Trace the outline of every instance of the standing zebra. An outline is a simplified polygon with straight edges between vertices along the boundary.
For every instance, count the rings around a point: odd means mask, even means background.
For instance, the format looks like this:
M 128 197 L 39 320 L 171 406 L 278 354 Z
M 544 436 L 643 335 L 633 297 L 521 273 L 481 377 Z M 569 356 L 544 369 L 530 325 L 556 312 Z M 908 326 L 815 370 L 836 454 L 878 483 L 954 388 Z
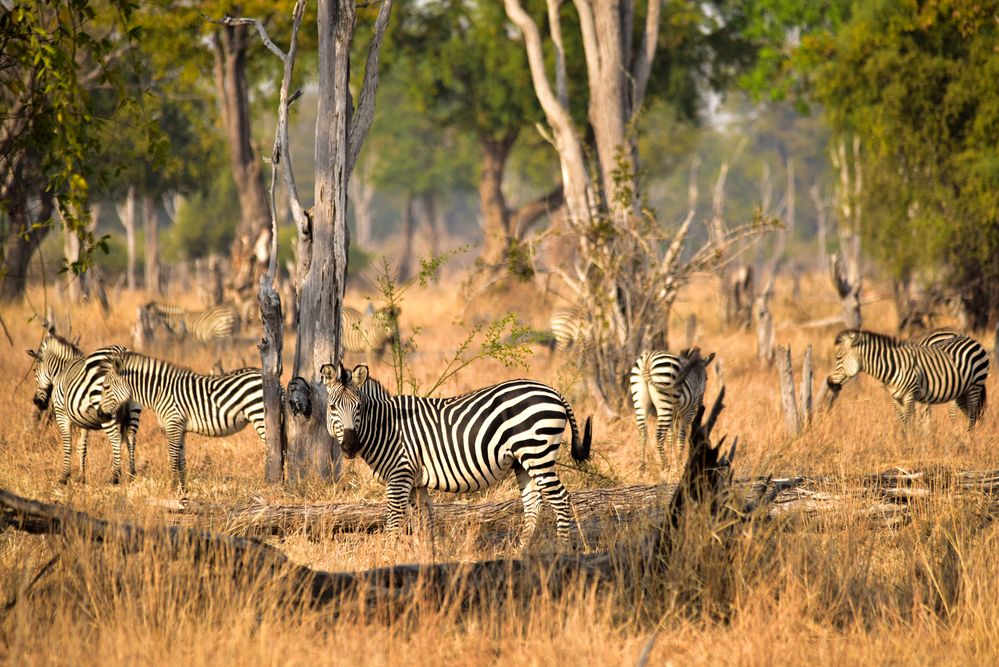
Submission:
M 512 380 L 451 398 L 428 398 L 413 396 L 389 396 L 377 381 L 369 378 L 367 365 L 358 365 L 351 373 L 342 367 L 339 375 L 330 363 L 320 369 L 329 393 L 327 429 L 340 443 L 344 455 L 350 459 L 359 454 L 372 469 L 377 479 L 386 484 L 388 505 L 387 532 L 396 532 L 411 496 L 415 489 L 431 489 L 455 492 L 471 492 L 493 485 L 513 469 L 520 487 L 525 516 L 520 545 L 527 546 L 535 530 L 544 498 L 556 513 L 557 538 L 561 544 L 567 546 L 573 521 L 568 494 L 555 471 L 556 457 L 567 422 L 571 429 L 571 454 L 576 461 L 588 460 L 591 440 L 591 420 L 587 417 L 581 442 L 575 415 L 565 398 L 549 386 L 529 380 Z
M 28 354 L 35 360 L 34 371 L 37 388 L 32 402 L 43 412 L 51 402 L 62 445 L 63 461 L 60 483 L 67 483 L 71 475 L 72 427 L 80 429 L 77 448 L 80 459 L 81 480 L 85 481 L 88 438 L 90 430 L 103 430 L 111 443 L 113 455 L 111 483 L 118 484 L 121 474 L 121 441 L 125 440 L 129 455 L 129 474 L 135 476 L 135 441 L 142 408 L 134 403 L 122 404 L 122 408 L 109 415 L 98 416 L 98 405 L 103 383 L 102 365 L 109 356 L 124 349 L 118 346 L 102 348 L 85 357 L 81 350 L 49 329 L 37 352 L 29 349 Z
M 897 340 L 889 336 L 860 330 L 846 330 L 837 335 L 835 342 L 836 366 L 827 379 L 827 386 L 837 394 L 845 382 L 861 372 L 866 372 L 883 383 L 891 395 L 895 409 L 905 432 L 912 417 L 915 403 L 937 404 L 953 400 L 968 420 L 968 430 L 972 429 L 984 410 L 986 399 L 985 381 L 989 370 L 988 353 L 978 342 L 962 335 L 939 336 L 936 342 L 928 345 Z
M 165 361 L 122 350 L 105 361 L 106 372 L 98 410 L 103 414 L 114 414 L 127 402 L 132 401 L 156 412 L 167 439 L 171 469 L 181 488 L 186 489 L 184 440 L 186 431 L 212 437 L 228 436 L 241 430 L 251 422 L 263 442 L 265 434 L 262 377 L 260 369 L 252 368 L 238 369 L 222 375 L 202 375 Z
M 145 305 L 145 309 L 153 324 L 158 323 L 165 327 L 171 334 L 182 338 L 189 335 L 202 342 L 212 342 L 230 339 L 237 330 L 239 322 L 238 315 L 233 309 L 226 307 L 213 308 L 203 311 L 188 311 L 176 306 L 151 302 Z
M 693 420 L 702 403 L 707 379 L 706 366 L 714 359 L 714 352 L 705 359 L 700 358 L 700 351 L 697 347 L 684 351 L 678 356 L 662 351 L 645 352 L 638 359 L 632 369 L 630 377 L 630 391 L 633 401 L 642 450 L 642 460 L 644 466 L 647 435 L 646 419 L 654 408 L 657 421 L 655 434 L 656 444 L 663 466 L 669 466 L 674 456 L 682 452 Z

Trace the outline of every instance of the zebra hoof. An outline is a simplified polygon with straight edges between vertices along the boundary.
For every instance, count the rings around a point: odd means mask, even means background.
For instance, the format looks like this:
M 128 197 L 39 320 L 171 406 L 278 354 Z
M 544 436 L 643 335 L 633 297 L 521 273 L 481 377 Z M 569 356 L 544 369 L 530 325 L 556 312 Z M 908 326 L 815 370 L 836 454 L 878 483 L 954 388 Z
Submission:
M 58 483 L 62 485 L 67 485 L 69 480 L 69 476 L 68 475 L 64 475 L 59 478 Z
M 113 485 L 119 485 L 120 481 L 120 480 L 119 476 L 112 476 L 110 482 Z

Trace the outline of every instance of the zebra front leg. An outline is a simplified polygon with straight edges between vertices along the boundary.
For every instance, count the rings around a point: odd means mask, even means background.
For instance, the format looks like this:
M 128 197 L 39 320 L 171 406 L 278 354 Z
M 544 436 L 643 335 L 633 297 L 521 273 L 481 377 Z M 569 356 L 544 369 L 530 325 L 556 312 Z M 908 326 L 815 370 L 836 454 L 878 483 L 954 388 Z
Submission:
M 387 514 L 385 532 L 391 536 L 397 536 L 400 525 L 406 514 L 406 510 L 414 484 L 414 477 L 411 471 L 406 471 L 395 474 L 387 481 Z
M 55 411 L 55 417 L 60 436 L 63 454 L 62 473 L 58 481 L 61 484 L 66 484 L 70 478 L 71 474 L 72 440 L 71 425 L 67 416 L 59 414 L 62 411 Z
M 524 510 L 524 522 L 521 535 L 519 548 L 522 552 L 527 549 L 536 530 L 542 504 L 542 493 L 534 479 L 519 463 L 516 470 L 516 477 L 521 493 Z
M 135 451 L 137 432 L 139 424 L 140 411 L 136 405 L 130 403 L 129 415 L 129 419 L 125 434 L 125 439 L 129 457 L 129 473 L 130 477 L 134 478 L 136 474 L 135 461 Z
M 184 424 L 174 422 L 165 427 L 168 445 L 168 455 L 172 474 L 181 491 L 186 493 L 186 466 L 184 446 L 185 434 Z
M 105 434 L 112 446 L 112 469 L 111 484 L 117 485 L 120 481 L 121 469 L 121 444 L 123 433 L 123 424 L 116 420 L 101 424 Z
M 79 458 L 80 458 L 80 479 L 81 483 L 86 483 L 86 467 L 88 448 L 89 431 L 81 428 L 77 446 Z

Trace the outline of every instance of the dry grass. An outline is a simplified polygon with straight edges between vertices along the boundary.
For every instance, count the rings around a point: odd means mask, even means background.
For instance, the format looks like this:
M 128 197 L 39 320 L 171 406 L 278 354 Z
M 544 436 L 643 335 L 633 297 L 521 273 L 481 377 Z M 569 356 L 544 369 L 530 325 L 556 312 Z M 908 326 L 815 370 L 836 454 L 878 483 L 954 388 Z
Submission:
M 722 554 L 706 525 L 691 531 L 663 580 L 641 591 L 641 582 L 621 580 L 602 593 L 584 590 L 556 599 L 541 592 L 533 600 L 468 611 L 419 605 L 392 622 L 347 613 L 289 610 L 266 582 L 241 587 L 207 567 L 161 557 L 154 547 L 130 556 L 79 539 L 32 537 L 10 531 L 0 535 L 0 605 L 20 590 L 19 602 L 0 616 L 0 656 L 16 664 L 222 664 L 441 664 L 633 664 L 655 633 L 650 663 L 770 664 L 789 661 L 847 664 L 860 662 L 994 664 L 999 658 L 999 582 L 994 556 L 999 550 L 999 534 L 982 502 L 943 494 L 919 507 L 901 529 L 874 528 L 861 517 L 808 517 L 780 523 L 755 523 Z M 997 468 L 998 421 L 992 407 L 972 437 L 940 407 L 934 410 L 931 432 L 902 441 L 884 390 L 871 380 L 848 387 L 832 415 L 821 415 L 801 438 L 785 436 L 773 372 L 756 365 L 754 334 L 723 332 L 715 280 L 706 279 L 686 290 L 671 317 L 672 339 L 679 343 L 687 316 L 695 312 L 700 320 L 699 345 L 722 356 L 729 398 L 716 432 L 740 435 L 736 475 L 861 474 L 893 467 Z M 154 418 L 143 418 L 138 447 L 138 478 L 122 487 L 110 487 L 110 452 L 102 435 L 92 435 L 88 484 L 56 485 L 60 457 L 55 426 L 41 427 L 33 421 L 28 357 L 21 351 L 38 343 L 40 332 L 27 305 L 1 312 L 14 340 L 0 358 L 0 395 L 12 397 L 0 409 L 0 487 L 34 498 L 60 501 L 102 516 L 152 523 L 165 519 L 147 500 L 172 497 L 164 439 Z M 341 483 L 274 487 L 262 483 L 262 450 L 251 429 L 225 440 L 188 437 L 189 496 L 233 506 L 260 497 L 271 502 L 381 501 L 383 492 L 362 462 L 349 463 Z M 450 288 L 411 293 L 402 313 L 405 328 L 421 327 L 414 370 L 421 381 L 429 382 L 469 322 L 513 310 L 540 328 L 550 307 L 525 289 L 492 296 L 463 311 Z M 295 561 L 328 570 L 351 570 L 431 558 L 425 543 L 412 535 L 393 541 L 379 535 L 343 535 L 317 540 L 294 534 L 275 544 Z M 835 314 L 838 305 L 823 278 L 803 283 L 805 298 L 791 299 L 789 284 L 779 284 L 774 308 L 778 343 L 791 345 L 798 365 L 805 345 L 812 344 L 819 378 L 829 369 L 833 330 L 801 329 L 800 322 Z M 579 415 L 595 411 L 572 367 L 538 349 L 529 372 L 484 361 L 447 384 L 444 393 L 454 393 L 506 378 L 527 375 L 550 382 L 570 396 Z M 654 481 L 658 473 L 639 469 L 637 436 L 629 414 L 612 420 L 597 414 L 594 447 L 600 472 L 618 484 Z M 71 307 L 73 330 L 86 350 L 113 342 L 126 344 L 140 295 L 124 295 L 115 315 L 104 321 L 95 306 Z M 483 547 L 472 532 L 452 531 L 436 544 L 438 560 L 468 560 L 512 553 L 498 546 Z M 197 369 L 209 369 L 214 358 L 210 349 L 166 347 L 161 354 Z M 866 306 L 867 326 L 889 331 L 895 320 L 889 299 Z M 259 361 L 249 340 L 224 352 L 225 368 Z M 606 480 L 566 469 L 563 475 L 569 489 L 607 484 Z M 512 480 L 478 496 L 493 499 L 517 496 Z M 28 588 L 41 566 L 57 555 L 51 570 Z M 388 368 L 376 365 L 372 375 L 388 379 Z M 710 374 L 709 397 L 718 388 Z

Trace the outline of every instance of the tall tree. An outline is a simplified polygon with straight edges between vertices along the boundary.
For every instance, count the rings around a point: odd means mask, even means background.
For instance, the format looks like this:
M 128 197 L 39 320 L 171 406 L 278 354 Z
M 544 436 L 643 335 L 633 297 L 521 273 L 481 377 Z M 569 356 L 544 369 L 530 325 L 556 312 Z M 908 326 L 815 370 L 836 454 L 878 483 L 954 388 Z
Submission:
M 80 0 L 67 3 L 43 0 L 21 4 L 0 14 L 0 106 L 3 123 L 0 127 L 0 200 L 2 207 L 3 266 L 0 299 L 16 299 L 25 291 L 29 261 L 50 229 L 53 212 L 57 206 L 64 224 L 80 238 L 80 257 L 70 268 L 79 274 L 89 266 L 93 249 L 99 242 L 89 230 L 88 193 L 91 183 L 105 177 L 116 165 L 93 162 L 90 157 L 100 149 L 101 129 L 125 102 L 119 92 L 133 38 L 128 25 L 131 3 L 118 0 L 103 4 Z M 94 90 L 108 89 L 114 99 L 110 115 L 97 114 Z
M 527 62 L 523 49 L 507 37 L 503 8 L 496 3 L 480 0 L 448 0 L 444 2 L 414 6 L 403 16 L 394 32 L 395 41 L 386 54 L 396 77 L 406 82 L 419 111 L 433 123 L 456 128 L 475 137 L 480 155 L 478 188 L 484 240 L 479 257 L 484 266 L 495 268 L 503 266 L 532 225 L 562 205 L 561 182 L 543 184 L 549 191 L 531 201 L 516 205 L 508 201 L 504 191 L 504 175 L 509 157 L 522 131 L 535 125 L 543 117 L 533 91 L 522 84 Z

